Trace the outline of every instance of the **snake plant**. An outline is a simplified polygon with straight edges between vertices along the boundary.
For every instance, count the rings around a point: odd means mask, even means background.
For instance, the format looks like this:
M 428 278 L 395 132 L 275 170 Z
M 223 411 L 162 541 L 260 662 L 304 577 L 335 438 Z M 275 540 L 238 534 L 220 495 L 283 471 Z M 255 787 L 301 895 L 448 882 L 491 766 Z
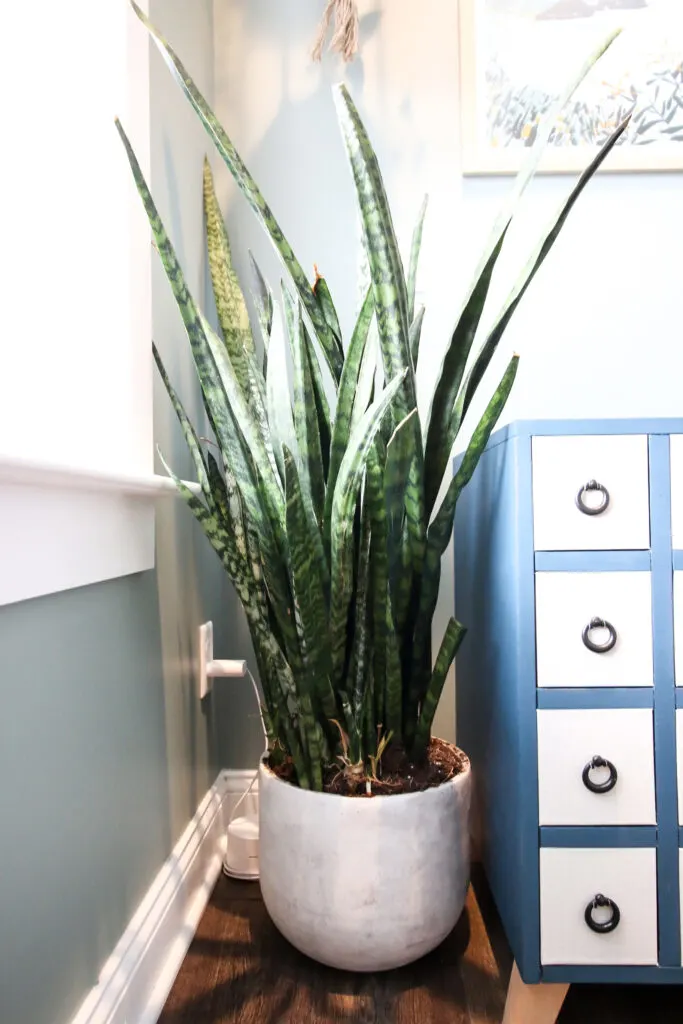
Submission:
M 299 787 L 322 790 L 326 766 L 341 759 L 356 779 L 372 778 L 386 743 L 399 744 L 416 760 L 424 756 L 445 678 L 466 630 L 452 618 L 433 660 L 431 630 L 440 579 L 440 563 L 451 534 L 457 499 L 471 477 L 515 381 L 519 356 L 513 355 L 465 449 L 464 457 L 438 506 L 442 482 L 466 416 L 508 322 L 555 241 L 579 194 L 619 139 L 626 124 L 616 130 L 575 185 L 478 349 L 473 349 L 489 287 L 518 200 L 536 171 L 543 139 L 532 150 L 482 258 L 448 344 L 426 423 L 422 423 L 416 407 L 416 375 L 424 310 L 415 308 L 416 277 L 425 208 L 420 209 L 406 275 L 377 159 L 353 100 L 344 86 L 335 87 L 336 110 L 356 190 L 371 280 L 350 338 L 345 341 L 327 282 L 318 275 L 312 285 L 245 164 L 173 49 L 134 3 L 134 7 L 280 257 L 287 275 L 278 309 L 264 278 L 253 263 L 256 324 L 250 324 L 207 162 L 204 175 L 204 199 L 209 261 L 220 329 L 213 330 L 191 294 L 124 129 L 117 123 L 160 257 L 186 327 L 214 443 L 208 447 L 188 418 L 156 350 L 154 356 L 191 452 L 199 485 L 197 494 L 165 466 L 231 578 L 248 619 L 263 692 L 264 715 L 272 747 L 291 758 Z M 589 60 L 558 102 L 560 107 L 608 45 L 611 38 Z M 288 355 L 294 372 L 291 392 L 285 374 Z M 555 117 L 546 119 L 546 140 Z

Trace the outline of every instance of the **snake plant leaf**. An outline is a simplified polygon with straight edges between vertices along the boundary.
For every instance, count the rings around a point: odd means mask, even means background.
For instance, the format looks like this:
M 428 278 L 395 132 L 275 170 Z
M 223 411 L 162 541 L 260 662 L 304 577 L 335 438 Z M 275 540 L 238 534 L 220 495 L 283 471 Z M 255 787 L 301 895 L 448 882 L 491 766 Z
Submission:
M 429 527 L 421 594 L 418 623 L 416 627 L 413 660 L 413 679 L 418 688 L 424 685 L 425 674 L 429 672 L 429 651 L 431 640 L 431 624 L 437 600 L 441 574 L 441 559 L 450 540 L 457 501 L 464 487 L 469 483 L 508 398 L 517 373 L 519 356 L 513 355 L 496 390 L 476 427 L 461 463 L 449 486 L 435 519 Z
M 332 510 L 331 533 L 331 601 L 329 634 L 333 669 L 332 673 L 333 685 L 342 679 L 346 657 L 348 612 L 354 585 L 354 528 L 355 510 L 367 460 L 382 420 L 397 397 L 407 370 L 403 370 L 386 388 L 365 414 L 351 435 L 348 446 L 340 467 L 335 487 Z
M 401 735 L 403 715 L 403 693 L 399 642 L 391 610 L 391 601 L 386 602 L 386 679 L 384 700 L 386 717 L 386 728 L 396 735 Z
M 451 453 L 454 439 L 450 435 L 452 413 L 487 296 L 492 276 L 506 236 L 508 225 L 506 225 L 487 263 L 478 277 L 455 327 L 441 367 L 431 406 L 425 451 L 425 499 L 427 516 L 431 515 Z
M 384 492 L 384 470 L 386 450 L 382 441 L 378 436 L 368 456 L 366 476 L 366 488 L 368 508 L 371 524 L 370 568 L 372 601 L 372 617 L 374 637 L 373 653 L 374 715 L 378 725 L 384 725 L 384 697 L 386 678 L 386 642 L 388 578 L 386 507 Z
M 168 394 L 181 426 L 182 432 L 193 460 L 198 481 L 200 485 L 207 505 L 215 514 L 214 496 L 212 487 L 198 436 L 188 417 L 176 391 L 171 383 L 156 345 L 153 343 L 153 354 L 158 371 Z
M 215 458 L 211 452 L 206 453 L 206 471 L 211 493 L 211 503 L 209 507 L 213 504 L 214 513 L 225 529 L 232 532 L 237 547 L 246 563 L 247 557 L 243 528 L 237 536 L 233 526 L 229 498 L 225 481 Z
M 383 484 L 386 509 L 388 569 L 394 612 L 395 624 L 400 631 L 410 593 L 412 576 L 410 560 L 402 558 L 402 551 L 407 542 L 407 535 L 404 531 L 405 515 L 405 500 L 412 454 L 412 417 L 417 415 L 417 410 L 413 410 L 395 429 L 387 445 Z M 402 615 L 395 614 L 400 607 Z
M 247 310 L 242 291 L 233 266 L 228 235 L 215 191 L 213 177 L 209 161 L 205 157 L 203 171 L 203 197 L 207 239 L 208 260 L 219 323 L 237 376 L 246 394 L 247 386 L 245 362 L 247 354 L 255 355 L 254 344 Z
M 294 423 L 302 472 L 302 482 L 306 493 L 312 504 L 316 522 L 321 524 L 325 498 L 325 484 L 317 412 L 304 333 L 304 324 L 300 305 L 292 297 L 287 289 L 283 287 L 283 298 L 285 313 L 285 320 L 293 366 L 294 396 Z
M 338 389 L 336 413 L 332 433 L 330 452 L 330 462 L 327 481 L 326 501 L 324 515 L 324 535 L 326 547 L 329 551 L 329 543 L 333 496 L 340 465 L 348 446 L 351 427 L 351 419 L 362 359 L 368 336 L 370 326 L 374 313 L 373 289 L 369 288 L 357 319 L 346 356 Z
M 505 200 L 479 262 L 443 360 L 431 405 L 425 449 L 425 497 L 427 518 L 431 515 L 464 412 L 454 416 L 453 412 L 488 293 L 493 272 L 515 212 L 542 159 L 548 141 L 561 111 L 595 64 L 608 49 L 620 33 L 619 29 L 610 33 L 581 65 L 539 125 L 534 145 L 530 148 L 517 176 L 509 197 Z
M 447 436 L 455 438 L 481 380 L 496 350 L 498 344 L 513 314 L 553 246 L 583 190 L 616 145 L 630 123 L 631 117 L 630 113 L 610 136 L 582 174 L 561 207 L 514 287 L 494 325 L 477 356 L 464 382 L 453 412 Z
M 316 277 L 313 287 L 313 291 L 325 320 L 336 339 L 340 356 L 343 362 L 342 333 L 337 313 L 329 287 L 324 277 L 319 274 L 316 267 Z
M 425 196 L 417 219 L 412 238 L 407 285 L 408 315 L 408 322 L 412 323 L 415 313 L 415 303 L 417 275 L 421 248 L 424 224 L 428 203 L 428 196 Z
M 251 291 L 256 311 L 263 333 L 267 350 L 268 340 L 270 336 L 273 319 L 273 299 L 272 292 L 250 249 L 248 253 L 253 283 Z
M 295 593 L 301 616 L 304 644 L 303 656 L 305 664 L 320 675 L 328 676 L 330 667 L 329 650 L 327 643 L 327 614 L 329 587 L 319 530 L 309 514 L 302 492 L 300 479 L 295 458 L 286 447 L 284 453 L 285 467 L 287 514 L 287 533 L 290 555 L 290 564 Z M 333 699 L 324 692 L 323 703 L 325 713 L 332 718 L 336 712 Z
M 408 303 L 405 277 L 388 202 L 377 159 L 357 110 L 345 86 L 337 84 L 334 88 L 334 98 L 340 125 L 355 184 L 371 275 L 379 335 L 386 379 L 391 380 L 408 368 L 402 392 L 396 402 L 396 411 L 399 421 L 416 406 L 415 380 L 410 360 L 409 341 Z
M 373 321 L 370 328 L 362 357 L 351 414 L 350 429 L 351 434 L 366 411 L 373 398 L 378 355 L 378 338 Z
M 322 372 L 314 344 L 308 331 L 304 324 L 304 338 L 315 403 L 321 450 L 324 480 L 326 484 L 329 476 L 331 442 L 333 425 L 323 379 Z
M 274 454 L 278 465 L 283 486 L 285 477 L 283 449 L 285 446 L 293 451 L 298 450 L 292 412 L 287 361 L 287 341 L 280 311 L 276 310 L 272 323 L 271 338 L 266 379 L 266 395 L 268 419 Z
M 267 429 L 257 418 L 258 413 L 248 405 L 229 357 L 220 339 L 200 312 L 199 314 L 203 330 L 215 362 L 226 397 L 258 473 L 265 505 L 274 523 L 276 535 L 284 528 L 284 495 Z
M 244 196 L 272 241 L 295 286 L 312 324 L 336 383 L 340 378 L 342 365 L 336 340 L 325 320 L 305 274 L 293 252 L 273 214 L 230 139 L 174 50 L 135 2 L 131 0 L 131 4 L 137 16 L 149 32 L 173 77 L 194 109 Z
M 429 743 L 434 716 L 441 696 L 448 671 L 466 634 L 466 628 L 453 618 L 451 618 L 446 629 L 437 657 L 434 668 L 420 712 L 413 750 L 413 755 L 418 757 L 424 754 Z
M 425 306 L 421 305 L 418 309 L 411 324 L 409 332 L 409 337 L 411 357 L 414 368 L 417 370 L 420 343 L 425 312 Z
M 365 699 L 365 688 L 367 683 L 371 649 L 370 645 L 371 633 L 370 614 L 371 610 L 370 577 L 371 522 L 367 499 L 363 508 L 354 613 L 355 623 L 354 630 L 353 655 L 352 704 L 357 716 L 361 716 Z

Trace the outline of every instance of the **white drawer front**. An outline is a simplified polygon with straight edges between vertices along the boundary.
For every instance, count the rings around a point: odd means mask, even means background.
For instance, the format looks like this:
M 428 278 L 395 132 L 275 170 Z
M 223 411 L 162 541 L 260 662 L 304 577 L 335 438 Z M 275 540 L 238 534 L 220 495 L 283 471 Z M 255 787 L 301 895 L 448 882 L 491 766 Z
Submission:
M 683 549 L 683 435 L 671 435 L 670 440 L 671 490 L 672 544 L 674 549 Z
M 676 717 L 677 757 L 677 780 L 678 802 L 678 815 L 679 825 L 683 825 L 683 710 L 676 710 Z
M 650 572 L 606 572 L 602 573 L 538 572 L 536 579 L 537 686 L 542 687 L 651 686 L 653 681 L 651 589 Z M 606 653 L 597 653 L 587 648 L 583 640 L 583 630 L 595 617 L 608 622 L 615 628 L 617 638 L 614 647 Z M 607 632 L 603 629 L 590 631 L 588 640 L 602 645 L 608 638 Z
M 582 550 L 647 549 L 650 545 L 649 509 L 648 449 L 646 436 L 591 436 L 535 437 L 532 441 L 534 525 L 534 542 L 536 550 Z M 596 515 L 584 514 L 577 506 L 576 498 L 581 489 L 592 480 L 604 486 L 609 494 L 609 502 L 605 511 Z M 587 504 L 595 504 L 601 497 L 598 491 L 586 496 Z
M 628 964 L 635 965 L 656 964 L 658 955 L 657 920 L 656 849 L 572 849 L 542 848 L 540 852 L 541 942 L 541 962 L 546 965 L 554 964 L 607 965 Z M 621 916 L 617 928 L 613 932 L 599 934 L 592 931 L 585 922 L 585 909 L 599 893 L 617 903 Z M 602 912 L 596 911 L 596 921 Z
M 675 571 L 673 575 L 674 626 L 675 664 L 676 686 L 683 686 L 683 571 Z
M 647 825 L 656 823 L 652 712 L 647 709 L 538 710 L 538 727 L 539 821 L 541 825 Z M 596 755 L 611 762 L 616 771 L 616 783 L 609 791 L 595 793 L 583 781 L 584 769 Z M 588 774 L 588 783 L 603 784 L 612 776 L 608 768 L 597 768 Z

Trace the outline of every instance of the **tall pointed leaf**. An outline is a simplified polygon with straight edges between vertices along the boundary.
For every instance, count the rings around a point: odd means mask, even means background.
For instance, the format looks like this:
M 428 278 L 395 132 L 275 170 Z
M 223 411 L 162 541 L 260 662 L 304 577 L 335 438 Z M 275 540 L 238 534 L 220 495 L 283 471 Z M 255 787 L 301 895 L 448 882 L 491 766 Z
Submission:
M 325 485 L 317 411 L 305 339 L 301 307 L 292 298 L 287 289 L 283 288 L 285 319 L 293 366 L 294 394 L 294 422 L 299 454 L 301 461 L 303 486 L 311 502 L 317 523 L 322 523 L 325 494 Z
M 316 275 L 313 287 L 313 291 L 325 320 L 336 339 L 339 352 L 341 359 L 343 360 L 342 338 L 341 329 L 336 309 L 327 283 L 324 277 L 319 274 L 316 266 L 315 271 Z
M 260 269 L 251 251 L 248 251 L 253 280 L 252 293 L 257 314 L 265 338 L 269 339 L 273 320 L 273 298 L 271 290 Z
M 304 338 L 315 403 L 322 459 L 324 479 L 326 483 L 329 476 L 332 430 L 333 426 L 320 365 L 314 344 L 308 331 L 304 325 Z
M 329 635 L 333 666 L 333 682 L 341 681 L 345 662 L 347 642 L 347 620 L 354 582 L 354 538 L 353 525 L 356 506 L 366 464 L 373 442 L 383 418 L 394 401 L 403 383 L 403 373 L 392 381 L 368 410 L 352 434 L 340 468 L 335 488 L 332 512 L 331 535 L 331 602 Z
M 459 468 L 450 485 L 436 517 L 429 527 L 418 622 L 416 627 L 413 660 L 413 679 L 419 690 L 423 688 L 430 669 L 429 656 L 431 641 L 431 624 L 437 600 L 441 574 L 441 558 L 450 540 L 457 501 L 463 489 L 470 480 L 482 455 L 511 391 L 518 370 L 519 357 L 514 355 L 474 432 Z
M 297 466 L 292 453 L 286 448 L 284 453 L 285 467 L 287 512 L 287 533 L 294 590 L 299 609 L 303 636 L 303 656 L 304 668 L 313 681 L 324 712 L 330 719 L 336 716 L 337 711 L 329 682 L 330 660 L 327 638 L 327 585 L 324 576 L 324 559 L 322 555 L 322 543 L 318 529 L 310 517 L 302 494 Z
M 254 344 L 247 310 L 242 291 L 232 264 L 230 245 L 226 228 L 216 195 L 209 161 L 205 157 L 203 173 L 203 195 L 207 240 L 208 259 L 219 323 L 237 376 L 246 394 L 248 386 L 246 367 L 247 354 L 255 355 Z
M 281 314 L 279 308 L 273 317 L 266 382 L 267 412 L 274 453 L 283 483 L 285 478 L 283 450 L 285 446 L 291 450 L 296 451 L 296 437 L 293 420 L 287 362 L 287 342 Z
M 346 356 L 338 391 L 336 412 L 332 436 L 324 518 L 324 534 L 327 548 L 329 545 L 329 538 L 333 496 L 340 465 L 347 449 L 351 427 L 351 419 L 363 353 L 365 348 L 374 311 L 373 289 L 369 288 L 359 314 Z
M 410 327 L 409 335 L 411 356 L 414 368 L 417 370 L 419 355 L 419 350 L 425 311 L 425 306 L 421 305 L 417 311 Z
M 594 65 L 619 35 L 619 29 L 609 35 L 581 66 L 548 112 L 539 126 L 534 146 L 530 149 L 514 183 L 510 196 L 506 199 L 495 223 L 489 240 L 484 249 L 444 358 L 431 405 L 425 450 L 425 496 L 427 518 L 431 515 L 451 453 L 454 441 L 453 411 L 488 293 L 491 279 L 509 227 L 520 200 L 534 176 L 560 112 Z
M 341 375 L 341 361 L 336 341 L 322 314 L 305 274 L 293 252 L 273 214 L 231 141 L 184 66 L 172 48 L 136 3 L 130 0 L 134 11 L 151 35 L 172 75 L 193 107 L 233 177 L 262 225 L 270 237 L 297 290 L 318 338 L 329 365 L 333 377 L 336 383 Z
M 513 314 L 558 237 L 570 213 L 585 187 L 617 143 L 630 123 L 630 114 L 616 129 L 581 175 L 577 183 L 553 220 L 549 229 L 539 243 L 534 253 L 514 287 L 465 380 L 454 409 L 449 426 L 448 436 L 454 439 L 467 412 L 479 384 L 496 350 L 498 344 Z
M 441 696 L 448 671 L 465 636 L 466 628 L 453 618 L 451 618 L 446 629 L 422 706 L 417 728 L 413 751 L 415 756 L 419 757 L 425 752 L 429 743 L 434 716 Z
M 384 724 L 384 696 L 386 679 L 387 651 L 386 639 L 387 625 L 388 569 L 386 534 L 386 507 L 384 495 L 384 465 L 387 454 L 379 436 L 368 457 L 366 483 L 368 507 L 371 523 L 370 571 L 371 576 L 373 639 L 374 714 L 378 724 Z
M 408 334 L 408 302 L 405 278 L 392 219 L 378 162 L 357 110 L 345 86 L 334 86 L 335 105 L 355 183 L 372 279 L 375 306 L 386 379 L 390 380 L 408 368 L 402 393 L 397 400 L 397 414 L 400 420 L 416 406 L 414 375 L 411 368 Z
M 423 229 L 428 203 L 428 196 L 425 196 L 423 201 L 413 233 L 411 247 L 407 288 L 408 310 L 408 319 L 409 323 L 413 321 L 415 308 L 416 285 L 418 268 L 422 241 Z

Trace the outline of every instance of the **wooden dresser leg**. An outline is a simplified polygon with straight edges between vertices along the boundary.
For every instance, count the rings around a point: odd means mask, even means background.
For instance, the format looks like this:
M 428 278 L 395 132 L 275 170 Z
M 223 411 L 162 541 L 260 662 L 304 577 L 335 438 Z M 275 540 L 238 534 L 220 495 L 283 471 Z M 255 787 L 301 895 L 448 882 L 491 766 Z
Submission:
M 523 982 L 515 962 L 508 989 L 503 1024 L 555 1024 L 568 990 L 569 984 L 548 984 L 528 985 Z

